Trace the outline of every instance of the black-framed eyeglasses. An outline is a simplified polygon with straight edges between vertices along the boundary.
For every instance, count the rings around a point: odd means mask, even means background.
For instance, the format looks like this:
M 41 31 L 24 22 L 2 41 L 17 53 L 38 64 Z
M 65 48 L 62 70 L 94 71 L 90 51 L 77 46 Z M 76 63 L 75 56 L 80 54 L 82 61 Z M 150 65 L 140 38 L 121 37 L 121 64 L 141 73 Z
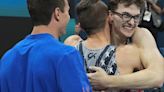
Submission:
M 135 23 L 139 23 L 141 19 L 141 15 L 140 14 L 138 15 L 133 16 L 130 14 L 126 12 L 122 13 L 122 14 L 118 12 L 112 11 L 112 12 L 116 14 L 121 18 L 124 20 L 122 21 L 128 22 L 133 18 Z

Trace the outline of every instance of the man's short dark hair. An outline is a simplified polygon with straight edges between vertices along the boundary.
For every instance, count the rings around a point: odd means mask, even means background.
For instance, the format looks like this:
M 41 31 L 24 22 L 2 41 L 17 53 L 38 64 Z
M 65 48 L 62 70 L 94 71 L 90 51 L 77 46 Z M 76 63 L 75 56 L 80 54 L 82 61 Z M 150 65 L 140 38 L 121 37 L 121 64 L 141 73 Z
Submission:
M 29 13 L 32 19 L 33 23 L 35 26 L 40 25 L 48 25 L 51 19 L 52 14 L 54 10 L 54 9 L 58 7 L 62 12 L 64 12 L 65 2 L 64 0 L 27 0 L 27 2 Z
M 79 23 L 80 21 L 80 26 L 85 30 L 88 35 L 89 35 L 95 32 L 95 31 L 92 30 L 99 29 L 100 29 L 104 27 L 106 22 L 105 23 L 107 16 L 108 18 L 108 9 L 107 5 L 100 0 L 81 0 L 80 3 L 77 4 L 76 8 L 78 19 Z
M 109 0 L 108 6 L 109 10 L 114 11 L 117 9 L 119 4 L 124 4 L 126 8 L 127 7 L 128 7 L 133 4 L 137 6 L 138 8 L 142 9 L 144 6 L 144 1 L 142 0 Z

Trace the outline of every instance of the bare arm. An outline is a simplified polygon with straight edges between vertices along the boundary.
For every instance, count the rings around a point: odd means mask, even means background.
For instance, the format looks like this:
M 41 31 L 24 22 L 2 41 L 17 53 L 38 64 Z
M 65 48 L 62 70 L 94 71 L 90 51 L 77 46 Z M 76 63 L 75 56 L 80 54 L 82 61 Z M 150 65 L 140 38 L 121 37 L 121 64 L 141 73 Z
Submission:
M 145 69 L 131 74 L 115 76 L 109 76 L 103 72 L 103 70 L 99 68 L 93 69 L 96 70 L 96 73 L 88 74 L 88 76 L 93 86 L 97 87 L 100 86 L 103 88 L 128 88 L 133 89 L 142 88 L 146 88 L 161 87 L 164 81 L 164 63 L 163 58 L 159 52 L 156 46 L 154 39 L 150 33 L 145 29 L 137 29 L 137 31 L 134 36 L 133 39 L 139 48 L 141 61 Z
M 162 86 L 162 85 L 164 81 L 164 63 L 163 58 L 159 52 L 158 50 L 154 39 L 150 32 L 146 29 L 142 28 L 137 28 L 137 29 L 133 37 L 133 40 L 135 44 L 137 44 L 138 47 L 140 51 L 140 58 L 143 65 L 145 69 L 135 73 L 123 76 L 118 77 L 118 78 L 113 78 L 117 80 L 119 78 L 120 78 L 120 83 L 117 83 L 116 87 L 117 86 L 123 87 L 136 88 L 145 88 L 158 87 Z M 115 81 L 114 79 L 113 81 Z
M 158 4 L 152 2 L 151 0 L 147 0 L 147 1 L 149 4 L 150 6 L 151 4 L 151 7 L 156 13 L 161 14 L 163 13 L 163 10 L 158 6 L 160 5 L 156 5 Z

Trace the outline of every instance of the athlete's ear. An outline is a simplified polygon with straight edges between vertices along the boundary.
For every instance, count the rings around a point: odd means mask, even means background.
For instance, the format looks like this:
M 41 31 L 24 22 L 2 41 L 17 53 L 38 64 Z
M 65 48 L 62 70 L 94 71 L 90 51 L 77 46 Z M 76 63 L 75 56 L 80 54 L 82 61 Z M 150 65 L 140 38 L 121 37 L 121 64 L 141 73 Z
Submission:
M 54 15 L 54 19 L 56 19 L 56 21 L 59 21 L 60 17 L 60 14 L 61 12 L 59 8 L 55 8 L 53 13 Z
M 109 19 L 109 23 L 110 25 L 113 21 L 113 14 L 111 10 L 109 10 L 109 16 L 108 14 Z

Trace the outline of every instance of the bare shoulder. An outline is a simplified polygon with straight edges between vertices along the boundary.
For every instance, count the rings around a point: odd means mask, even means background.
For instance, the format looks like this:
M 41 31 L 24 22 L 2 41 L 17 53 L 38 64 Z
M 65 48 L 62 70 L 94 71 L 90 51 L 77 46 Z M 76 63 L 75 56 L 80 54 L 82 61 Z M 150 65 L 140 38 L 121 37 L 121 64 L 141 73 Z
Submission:
M 135 44 L 140 47 L 148 48 L 149 47 L 154 47 L 152 48 L 156 47 L 156 43 L 153 36 L 152 35 L 149 30 L 145 28 L 141 28 L 137 27 L 135 30 L 135 32 L 132 38 L 134 44 Z
M 143 64 L 144 68 L 150 66 L 148 65 L 152 65 L 158 63 L 162 65 L 163 65 L 162 63 L 164 63 L 164 62 L 162 62 L 163 60 L 163 58 L 158 49 L 155 41 L 152 35 L 148 29 L 144 28 L 139 28 L 135 29 L 135 32 L 132 39 L 133 39 L 133 44 L 135 44 L 138 48 L 142 64 Z
M 80 36 L 76 35 L 72 35 L 67 38 L 66 39 L 64 42 L 64 44 L 74 46 L 80 41 L 82 40 Z

